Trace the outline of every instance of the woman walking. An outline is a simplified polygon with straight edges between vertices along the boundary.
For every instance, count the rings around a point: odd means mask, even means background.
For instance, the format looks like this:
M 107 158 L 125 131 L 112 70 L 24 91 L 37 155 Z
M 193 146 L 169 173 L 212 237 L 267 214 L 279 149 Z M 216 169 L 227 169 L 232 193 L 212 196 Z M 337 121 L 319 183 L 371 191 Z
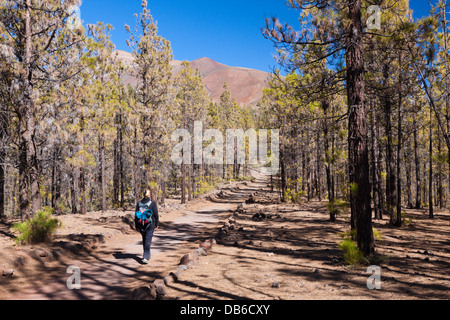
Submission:
M 147 264 L 151 257 L 151 252 L 150 252 L 152 240 L 155 231 L 159 226 L 159 220 L 158 209 L 156 203 L 150 199 L 151 194 L 150 190 L 146 190 L 144 198 L 138 203 L 136 207 L 135 222 L 136 229 L 140 232 L 142 236 L 143 248 L 143 254 L 142 263 Z

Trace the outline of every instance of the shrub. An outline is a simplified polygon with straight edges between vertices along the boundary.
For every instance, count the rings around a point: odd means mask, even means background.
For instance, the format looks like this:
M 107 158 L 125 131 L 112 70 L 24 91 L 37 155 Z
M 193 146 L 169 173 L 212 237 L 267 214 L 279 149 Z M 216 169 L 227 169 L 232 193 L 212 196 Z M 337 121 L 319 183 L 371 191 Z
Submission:
M 348 211 L 348 202 L 344 200 L 338 199 L 334 199 L 333 201 L 329 201 L 327 204 L 327 208 L 328 208 L 330 214 L 332 214 L 337 215 L 345 212 Z
M 350 239 L 344 239 L 340 242 L 339 246 L 343 252 L 344 254 L 344 259 L 347 264 L 352 265 L 356 265 L 367 264 L 368 262 L 366 258 L 364 256 L 363 252 L 359 249 L 354 241 Z
M 380 240 L 380 241 L 382 240 L 382 236 L 380 232 L 374 227 L 372 228 L 374 237 L 376 240 Z
M 23 222 L 14 224 L 13 228 L 19 232 L 19 236 L 15 239 L 17 244 L 21 245 L 26 244 L 32 244 L 44 242 L 49 241 L 56 230 L 56 229 L 62 225 L 58 219 L 53 218 L 53 209 L 46 207 L 37 212 L 34 217 Z

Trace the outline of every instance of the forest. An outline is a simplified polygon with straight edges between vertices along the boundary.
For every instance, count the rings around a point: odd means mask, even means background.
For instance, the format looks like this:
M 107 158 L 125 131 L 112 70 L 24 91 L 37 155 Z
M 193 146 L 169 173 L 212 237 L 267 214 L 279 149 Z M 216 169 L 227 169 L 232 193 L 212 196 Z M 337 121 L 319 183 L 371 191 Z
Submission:
M 211 128 L 218 129 L 225 134 L 227 129 L 278 129 L 280 133 L 279 172 L 271 178 L 271 183 L 283 202 L 299 202 L 315 199 L 328 201 L 329 221 L 334 221 L 339 211 L 350 210 L 350 223 L 356 242 L 366 257 L 375 253 L 372 219 L 388 218 L 393 227 L 402 227 L 405 208 L 427 208 L 430 220 L 435 217 L 434 209 L 450 208 L 450 118 L 449 1 L 438 0 L 427 17 L 413 20 L 408 0 L 289 0 L 288 5 L 299 12 L 299 25 L 283 24 L 283 16 L 261 21 L 261 36 L 272 42 L 277 50 L 275 66 L 263 99 L 257 108 L 237 105 L 225 82 L 219 104 L 212 102 L 199 74 L 185 62 L 181 71 L 174 75 L 170 62 L 173 58 L 170 42 L 158 34 L 158 28 L 145 0 L 133 26 L 124 26 L 129 35 L 127 43 L 135 62 L 129 65 L 118 59 L 110 36 L 113 26 L 102 23 L 84 26 L 78 21 L 72 9 L 78 0 L 20 1 L 0 0 L 0 217 L 18 217 L 24 222 L 46 206 L 61 214 L 76 213 L 132 207 L 147 187 L 162 205 L 167 197 L 177 196 L 182 204 L 213 188 L 220 182 L 248 178 L 249 164 L 173 164 L 170 153 L 177 142 L 171 140 L 172 133 L 180 127 L 193 133 L 195 121 L 202 121 L 204 130 Z M 124 80 L 129 74 L 137 79 L 136 85 L 126 84 Z M 376 5 L 381 12 L 369 11 L 370 5 Z M 367 25 L 379 18 L 379 26 Z

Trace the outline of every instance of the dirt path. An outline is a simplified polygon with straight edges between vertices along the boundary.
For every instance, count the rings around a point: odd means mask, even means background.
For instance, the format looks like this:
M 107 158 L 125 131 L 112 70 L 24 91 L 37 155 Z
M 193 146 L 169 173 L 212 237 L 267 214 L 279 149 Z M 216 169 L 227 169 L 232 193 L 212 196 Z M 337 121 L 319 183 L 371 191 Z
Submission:
M 279 203 L 277 193 L 270 192 L 264 177 L 256 176 L 255 182 L 243 182 L 226 185 L 211 197 L 190 202 L 186 207 L 164 212 L 161 217 L 161 226 L 155 235 L 152 248 L 152 259 L 148 265 L 139 264 L 142 252 L 140 236 L 123 221 L 130 213 L 113 211 L 105 213 L 89 213 L 85 216 L 73 215 L 62 216 L 63 226 L 50 246 L 12 247 L 12 235 L 5 226 L 0 224 L 0 270 L 14 269 L 13 276 L 0 276 L 0 299 L 130 299 L 132 291 L 164 277 L 176 270 L 182 256 L 197 249 L 202 240 L 215 236 L 218 243 L 201 258 L 198 265 L 181 273 L 176 282 L 168 285 L 167 299 L 194 300 L 228 300 L 251 299 L 259 300 L 346 299 L 450 299 L 450 249 L 449 244 L 450 214 L 447 210 L 437 211 L 434 220 L 427 219 L 426 210 L 406 210 L 405 225 L 400 228 L 390 228 L 389 217 L 373 221 L 379 237 L 376 241 L 376 250 L 380 256 L 381 290 L 367 289 L 367 266 L 347 266 L 338 245 L 344 232 L 349 231 L 349 214 L 337 215 L 337 222 L 329 222 L 326 202 Z M 67 266 L 76 265 L 81 269 L 81 290 L 67 290 Z M 223 228 L 231 217 L 235 228 Z M 252 203 L 241 205 L 251 194 L 253 198 Z
M 168 214 L 162 213 L 160 218 L 161 226 L 155 233 L 152 245 L 152 259 L 148 265 L 141 265 L 142 243 L 139 234 L 126 228 L 120 218 L 126 217 L 130 213 L 111 212 L 105 216 L 100 213 L 90 213 L 87 217 L 73 216 L 60 217 L 66 229 L 57 237 L 77 239 L 91 239 L 97 235 L 102 235 L 100 243 L 92 250 L 69 256 L 63 254 L 56 258 L 52 253 L 50 259 L 44 254 L 38 257 L 33 253 L 37 250 L 32 246 L 14 249 L 27 261 L 26 266 L 17 269 L 13 277 L 0 279 L 10 291 L 0 290 L 0 298 L 24 300 L 64 300 L 87 299 L 92 300 L 115 299 L 129 299 L 131 291 L 135 288 L 146 284 L 154 279 L 163 277 L 175 269 L 182 255 L 196 247 L 195 243 L 213 235 L 217 228 L 220 217 L 236 209 L 237 204 L 247 199 L 252 189 L 237 189 L 237 191 L 227 194 L 233 198 L 226 202 L 213 202 L 206 199 L 197 200 L 188 204 L 187 208 Z M 67 280 L 73 273 L 67 273 L 69 266 L 76 266 L 81 272 L 81 289 L 68 290 Z M 16 264 L 17 258 L 12 257 L 15 252 L 10 250 L 8 267 Z M 244 184 L 233 183 L 223 189 L 234 188 L 238 185 L 245 186 Z M 97 226 L 99 220 L 111 222 Z M 29 263 L 29 254 L 36 258 Z M 54 252 L 47 248 L 47 252 Z M 105 226 L 109 231 L 105 232 Z M 105 234 L 107 239 L 103 240 Z

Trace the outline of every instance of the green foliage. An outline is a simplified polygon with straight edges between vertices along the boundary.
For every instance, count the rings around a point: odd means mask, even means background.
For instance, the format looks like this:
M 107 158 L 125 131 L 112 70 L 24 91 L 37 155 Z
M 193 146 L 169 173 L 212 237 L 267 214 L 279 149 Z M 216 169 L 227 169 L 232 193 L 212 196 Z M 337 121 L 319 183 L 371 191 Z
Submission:
M 61 222 L 57 219 L 53 218 L 53 208 L 45 207 L 37 212 L 34 217 L 23 222 L 14 224 L 13 228 L 18 231 L 20 235 L 15 239 L 17 244 L 21 245 L 28 244 L 32 244 L 45 242 L 50 240 L 57 228 L 61 226 Z
M 334 199 L 333 201 L 329 201 L 327 204 L 327 207 L 331 215 L 332 214 L 337 215 L 344 212 L 348 209 L 348 202 L 344 200 L 340 199 Z
M 406 213 L 407 212 L 401 211 L 401 215 L 402 223 L 407 226 L 411 226 L 413 223 L 413 219 L 411 217 L 407 217 L 406 214 Z
M 350 190 L 352 194 L 352 195 L 356 196 L 358 192 L 358 184 L 354 182 L 351 182 L 350 185 Z
M 345 233 L 342 240 L 339 244 L 340 249 L 343 251 L 344 256 L 344 260 L 349 266 L 365 265 L 369 262 L 362 252 L 357 246 L 356 242 L 349 237 L 348 233 Z
M 377 240 L 382 240 L 382 236 L 380 232 L 374 227 L 372 229 L 374 237 Z
M 210 191 L 214 190 L 217 185 L 217 184 L 221 182 L 221 179 L 219 178 L 210 179 L 210 181 L 203 177 L 197 177 L 199 178 L 195 178 L 197 188 L 194 194 L 196 196 L 204 194 Z

